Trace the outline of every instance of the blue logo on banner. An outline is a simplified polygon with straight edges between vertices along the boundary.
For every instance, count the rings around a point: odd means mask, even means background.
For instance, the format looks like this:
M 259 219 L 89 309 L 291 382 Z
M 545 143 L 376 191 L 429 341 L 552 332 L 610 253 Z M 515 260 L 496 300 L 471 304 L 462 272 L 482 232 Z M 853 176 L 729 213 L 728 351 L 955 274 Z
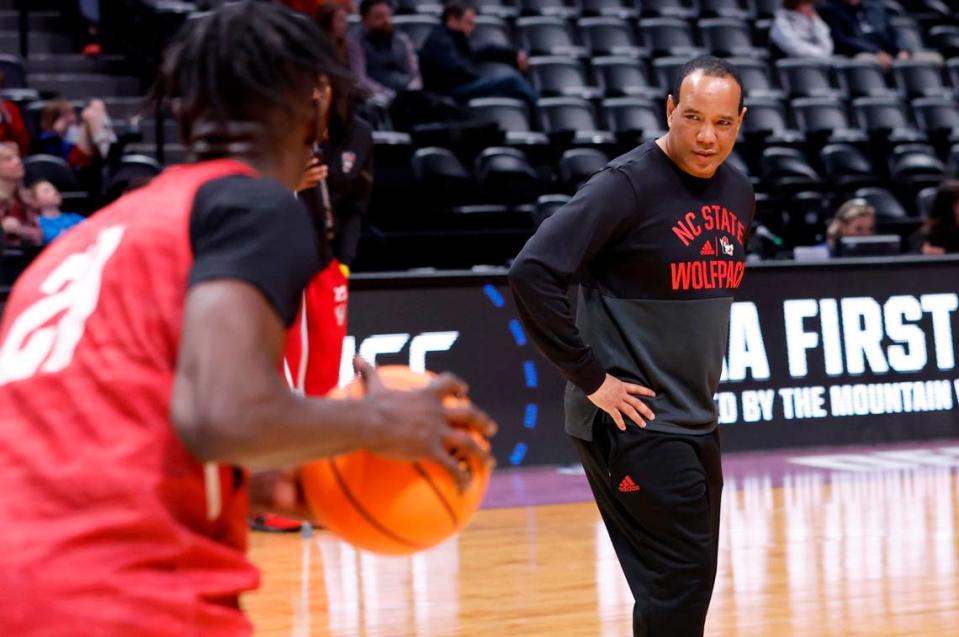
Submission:
M 538 385 L 538 377 L 535 362 L 531 360 L 525 360 L 522 364 L 522 370 L 525 386 L 529 389 L 536 389 Z M 521 324 L 517 319 L 510 319 L 507 324 L 507 328 L 518 347 L 525 347 L 528 341 Z M 493 284 L 488 283 L 483 286 L 483 293 L 497 309 L 505 307 L 505 298 Z M 537 403 L 527 403 L 523 417 L 523 426 L 527 429 L 534 429 L 537 423 L 538 407 Z M 514 466 L 521 465 L 527 454 L 528 446 L 525 442 L 517 442 L 509 458 L 510 464 Z

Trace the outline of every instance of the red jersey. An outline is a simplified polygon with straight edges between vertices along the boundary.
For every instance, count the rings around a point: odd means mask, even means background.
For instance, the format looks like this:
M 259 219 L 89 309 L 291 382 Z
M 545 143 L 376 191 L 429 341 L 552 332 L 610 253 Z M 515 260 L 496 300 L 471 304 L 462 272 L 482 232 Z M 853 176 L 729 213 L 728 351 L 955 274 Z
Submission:
M 340 373 L 343 341 L 346 334 L 347 320 L 348 283 L 339 263 L 335 259 L 306 288 L 296 319 L 287 334 L 284 365 L 288 382 L 294 390 L 309 396 L 323 396 L 337 386 Z
M 191 239 L 191 213 L 198 190 L 213 179 L 253 172 L 242 163 L 220 160 L 169 169 L 147 186 L 122 198 L 51 245 L 20 278 L 10 296 L 0 328 L 0 519 L 0 634 L 20 637 L 49 635 L 230 636 L 249 634 L 252 628 L 238 607 L 238 594 L 258 586 L 258 571 L 245 558 L 247 498 L 245 474 L 234 468 L 200 464 L 184 447 L 170 422 L 170 404 L 185 300 L 195 257 Z

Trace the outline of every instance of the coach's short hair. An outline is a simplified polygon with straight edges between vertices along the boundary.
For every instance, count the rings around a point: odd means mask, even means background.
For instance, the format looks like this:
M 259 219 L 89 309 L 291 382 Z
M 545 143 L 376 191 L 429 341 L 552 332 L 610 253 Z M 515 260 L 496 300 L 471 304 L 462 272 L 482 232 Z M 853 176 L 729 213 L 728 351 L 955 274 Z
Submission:
M 693 58 L 682 66 L 679 73 L 672 93 L 675 103 L 679 103 L 681 85 L 687 76 L 697 71 L 702 71 L 705 76 L 714 77 L 732 77 L 740 88 L 739 112 L 742 112 L 744 105 L 744 93 L 741 75 L 736 67 L 723 59 L 707 55 Z

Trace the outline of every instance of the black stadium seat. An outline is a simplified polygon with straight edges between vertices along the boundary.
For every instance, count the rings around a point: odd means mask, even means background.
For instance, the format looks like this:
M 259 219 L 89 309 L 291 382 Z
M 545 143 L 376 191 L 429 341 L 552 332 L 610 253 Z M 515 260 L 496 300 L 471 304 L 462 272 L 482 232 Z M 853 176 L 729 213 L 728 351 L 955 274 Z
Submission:
M 638 45 L 636 37 L 629 23 L 622 19 L 614 17 L 603 16 L 582 18 L 578 24 L 585 45 L 589 48 L 593 55 L 620 55 L 639 56 L 643 51 Z
M 791 108 L 794 113 L 799 129 L 805 132 L 817 134 L 849 131 L 851 127 L 845 106 L 842 101 L 837 98 L 823 97 L 814 97 L 810 98 L 797 98 L 791 102 Z
M 896 132 L 911 131 L 918 133 L 908 117 L 908 111 L 901 100 L 897 97 L 861 97 L 853 100 L 853 108 L 857 122 L 860 128 L 870 133 L 886 135 Z
M 854 197 L 866 199 L 869 203 L 876 211 L 877 218 L 881 219 L 899 219 L 906 218 L 910 216 L 906 210 L 898 200 L 889 190 L 879 187 L 865 187 L 856 190 L 853 194 Z
M 753 10 L 757 18 L 762 19 L 768 19 L 774 17 L 776 10 L 780 8 L 782 4 L 782 0 L 752 0 Z
M 701 15 L 708 16 L 727 17 L 741 19 L 755 19 L 754 11 L 745 3 L 740 0 L 700 0 L 700 11 Z
M 396 3 L 395 12 L 398 14 L 422 14 L 438 16 L 442 11 L 442 7 L 433 0 L 400 0 Z
M 689 56 L 698 51 L 692 30 L 688 22 L 679 18 L 661 17 L 641 20 L 639 24 L 645 43 L 656 55 L 663 56 L 674 55 L 672 56 L 684 55 Z
M 412 158 L 412 166 L 418 189 L 430 204 L 444 206 L 451 206 L 462 202 L 473 194 L 475 189 L 472 177 L 453 152 L 447 149 L 435 147 L 417 149 Z
M 929 33 L 929 39 L 934 49 L 940 51 L 944 56 L 949 57 L 959 55 L 959 26 L 951 25 L 938 25 L 930 28 Z
M 803 140 L 804 136 L 789 123 L 786 107 L 782 100 L 772 97 L 750 97 L 745 100 L 748 111 L 743 123 L 742 133 L 748 137 L 759 137 L 762 144 L 769 143 L 781 143 L 786 144 L 797 143 Z
M 919 216 L 924 219 L 928 218 L 932 208 L 933 202 L 937 194 L 938 188 L 933 186 L 924 188 L 917 193 L 916 200 L 916 209 Z
M 602 89 L 589 85 L 583 65 L 578 60 L 557 56 L 531 58 L 529 62 L 530 73 L 534 87 L 544 96 L 578 96 L 588 99 L 601 97 L 603 93 Z
M 553 16 L 563 18 L 569 18 L 579 15 L 579 9 L 564 2 L 564 0 L 520 0 L 520 5 L 521 13 L 530 15 Z
M 129 189 L 144 184 L 160 173 L 164 169 L 154 158 L 144 155 L 126 155 L 120 159 L 117 166 L 111 171 L 105 187 L 105 198 L 107 202 L 115 200 Z
M 616 134 L 632 141 L 639 141 L 656 138 L 664 134 L 666 128 L 664 108 L 658 103 L 648 99 L 633 97 L 607 98 L 602 104 L 607 127 Z
M 639 4 L 642 6 L 642 15 L 677 17 L 687 19 L 696 17 L 700 11 L 695 4 L 695 0 L 643 0 Z
M 605 89 L 607 95 L 614 96 L 620 95 L 657 96 L 665 96 L 665 91 L 650 81 L 645 65 L 642 61 L 622 56 L 593 58 L 593 68 L 597 78 Z
M 514 44 L 506 21 L 499 17 L 491 15 L 477 15 L 476 20 L 476 27 L 470 38 L 471 45 L 476 52 L 488 47 L 512 48 Z
M 682 67 L 689 59 L 683 56 L 676 57 L 664 57 L 658 58 L 653 61 L 653 69 L 657 78 L 657 82 L 668 94 L 676 92 L 679 78 Z
M 560 157 L 558 175 L 561 187 L 567 193 L 573 193 L 593 174 L 604 168 L 609 161 L 608 157 L 602 152 L 596 149 L 586 148 L 576 148 L 567 151 Z
M 587 56 L 584 48 L 576 43 L 568 23 L 564 20 L 556 17 L 537 16 L 520 18 L 517 22 L 517 29 L 520 35 L 522 46 L 525 50 L 534 55 L 569 55 L 583 57 Z
M 470 101 L 469 106 L 480 118 L 488 122 L 496 123 L 503 132 L 504 130 L 508 142 L 518 144 L 546 144 L 547 140 L 543 133 L 535 131 L 530 121 L 528 109 L 522 101 L 509 98 L 479 98 Z
M 776 63 L 782 85 L 789 95 L 796 97 L 834 96 L 839 93 L 838 88 L 832 83 L 830 68 L 827 62 L 814 60 L 788 58 L 779 60 Z
M 822 181 L 819 175 L 799 149 L 773 146 L 769 146 L 763 150 L 760 163 L 762 178 L 772 188 L 787 192 L 795 192 L 821 187 Z
M 915 191 L 940 183 L 944 177 L 946 171 L 944 163 L 937 157 L 933 148 L 926 144 L 902 144 L 894 148 L 888 159 L 888 168 L 891 181 L 900 189 L 907 188 Z
M 638 17 L 638 13 L 636 9 L 636 3 L 629 0 L 582 0 L 581 3 L 584 15 L 588 16 L 593 15 L 618 17 L 622 19 L 634 20 Z
M 897 85 L 902 93 L 909 97 L 928 96 L 948 96 L 950 92 L 944 85 L 942 74 L 942 65 L 932 61 L 920 60 L 896 60 L 893 65 L 893 70 Z
M 82 189 L 72 169 L 62 157 L 43 154 L 27 156 L 23 160 L 25 174 L 24 183 L 28 186 L 41 179 L 49 181 L 61 192 L 74 192 Z
M 776 85 L 768 64 L 765 60 L 745 57 L 732 57 L 727 60 L 736 66 L 740 73 L 746 95 L 752 97 L 782 97 L 783 93 Z
M 959 178 L 959 142 L 951 146 L 948 152 L 947 161 L 947 172 L 951 178 Z
M 543 129 L 549 134 L 562 138 L 568 138 L 572 142 L 584 144 L 605 144 L 612 143 L 615 139 L 611 132 L 600 129 L 594 109 L 590 102 L 580 98 L 566 97 L 557 98 L 542 98 L 537 104 L 543 123 Z
M 886 77 L 878 62 L 867 60 L 852 60 L 840 59 L 835 62 L 835 67 L 840 86 L 850 97 L 895 95 L 896 91 L 886 82 Z
M 411 39 L 416 50 L 420 50 L 431 32 L 435 27 L 439 25 L 439 19 L 433 16 L 415 14 L 413 15 L 398 15 L 393 17 L 393 23 L 396 30 L 405 34 Z
M 478 183 L 485 198 L 501 204 L 515 204 L 532 202 L 541 194 L 542 190 L 539 176 L 522 151 L 508 147 L 489 147 L 483 151 L 477 159 L 476 174 Z
M 502 18 L 514 18 L 518 15 L 519 10 L 513 3 L 508 0 L 475 0 L 474 6 L 477 7 L 479 14 L 484 15 L 489 15 Z
M 0 70 L 3 74 L 3 79 L 2 88 L 8 89 L 15 88 L 24 88 L 28 87 L 25 67 L 23 61 L 19 56 L 7 54 L 0 54 Z
M 959 96 L 959 57 L 957 57 L 946 61 L 946 66 L 950 81 L 956 95 Z
M 879 178 L 866 155 L 860 149 L 850 144 L 838 143 L 825 145 L 820 152 L 820 161 L 823 167 L 823 174 L 834 186 L 840 189 L 850 189 L 870 185 L 875 185 L 879 182 Z
M 912 106 L 920 127 L 931 134 L 952 134 L 959 133 L 959 107 L 954 99 L 931 97 L 927 98 L 919 98 L 912 101 Z
M 756 58 L 766 58 L 769 54 L 768 49 L 755 48 L 749 23 L 742 19 L 727 17 L 702 19 L 698 23 L 698 27 L 703 40 L 704 47 L 715 55 L 723 57 L 740 56 L 748 56 Z

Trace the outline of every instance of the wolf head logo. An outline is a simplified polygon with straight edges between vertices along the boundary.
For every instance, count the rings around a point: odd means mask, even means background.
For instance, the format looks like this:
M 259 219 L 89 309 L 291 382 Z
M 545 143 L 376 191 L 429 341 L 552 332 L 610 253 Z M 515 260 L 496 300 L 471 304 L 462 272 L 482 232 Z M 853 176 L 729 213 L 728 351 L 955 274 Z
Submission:
M 720 239 L 721 248 L 724 254 L 728 256 L 734 256 L 734 245 L 729 241 L 728 237 L 724 235 Z

